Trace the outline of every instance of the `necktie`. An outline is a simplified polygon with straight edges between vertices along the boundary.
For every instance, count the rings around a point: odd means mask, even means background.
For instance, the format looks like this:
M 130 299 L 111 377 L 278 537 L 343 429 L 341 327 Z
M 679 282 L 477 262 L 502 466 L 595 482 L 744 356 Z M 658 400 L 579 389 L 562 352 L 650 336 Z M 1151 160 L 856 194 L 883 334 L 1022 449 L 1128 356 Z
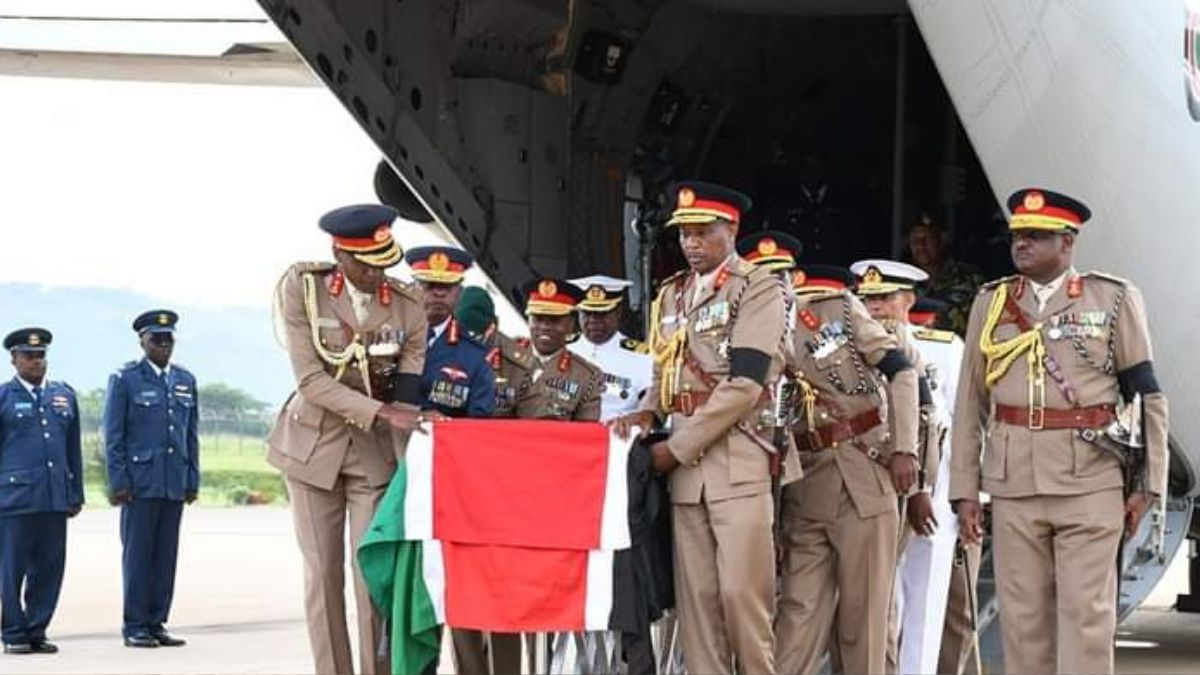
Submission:
M 434 328 L 431 327 L 427 329 L 427 345 L 432 346 L 436 336 L 436 332 Z
M 42 399 L 42 386 L 34 386 L 32 389 L 32 394 L 36 405 L 40 407 Z

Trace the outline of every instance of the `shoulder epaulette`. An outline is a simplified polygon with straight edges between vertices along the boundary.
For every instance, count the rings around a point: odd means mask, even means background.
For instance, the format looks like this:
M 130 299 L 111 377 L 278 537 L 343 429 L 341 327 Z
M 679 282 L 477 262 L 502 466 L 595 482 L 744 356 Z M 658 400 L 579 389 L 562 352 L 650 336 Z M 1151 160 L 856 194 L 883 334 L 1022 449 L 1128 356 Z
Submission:
M 67 383 L 63 381 L 51 381 L 51 384 L 55 384 L 60 385 L 69 391 L 73 395 L 77 395 L 76 390 L 72 386 Z
M 666 287 L 667 285 L 672 283 L 689 273 L 690 269 L 682 269 L 667 277 L 660 282 L 660 287 Z
M 731 272 L 740 276 L 749 276 L 755 269 L 761 269 L 766 270 L 740 257 L 735 257 L 733 261 L 729 266 Z
M 620 341 L 620 345 L 623 349 L 640 354 L 649 354 L 649 346 L 644 342 L 631 338 L 627 338 Z
M 1013 281 L 1019 278 L 1019 275 L 1010 275 L 986 282 L 980 286 L 979 292 L 994 290 L 1004 283 Z
M 330 271 L 336 268 L 336 263 L 325 261 L 303 261 L 292 264 L 291 271 L 297 274 L 312 273 L 322 273 Z
M 414 302 L 420 302 L 419 291 L 412 285 L 392 277 L 385 277 L 386 281 L 392 289 L 401 295 Z
M 1079 275 L 1083 277 L 1100 279 L 1123 286 L 1128 286 L 1131 282 L 1126 279 L 1104 272 L 1092 270 Z
M 939 342 L 944 343 L 951 343 L 956 335 L 951 331 L 932 329 L 918 329 L 913 332 L 913 336 L 918 340 Z

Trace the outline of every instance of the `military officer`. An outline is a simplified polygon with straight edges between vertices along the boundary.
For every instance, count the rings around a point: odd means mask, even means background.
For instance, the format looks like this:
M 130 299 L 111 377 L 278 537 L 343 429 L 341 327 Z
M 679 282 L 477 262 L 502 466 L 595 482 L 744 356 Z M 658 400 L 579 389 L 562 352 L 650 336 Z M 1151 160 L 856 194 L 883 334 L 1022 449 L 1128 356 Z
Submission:
M 798 302 L 793 346 L 798 360 L 795 442 L 806 476 L 784 490 L 783 522 L 784 540 L 782 592 L 777 623 L 779 670 L 791 673 L 814 673 L 827 650 L 845 673 L 884 673 L 899 521 L 897 495 L 907 495 L 917 482 L 918 376 L 911 362 L 903 355 L 898 339 L 872 318 L 859 300 L 846 289 L 855 281 L 848 269 L 803 263 L 794 276 Z
M 1013 672 L 1113 672 L 1117 577 L 1115 565 L 1123 531 L 1132 534 L 1150 501 L 1165 492 L 1167 469 L 1167 402 L 1156 381 L 1144 299 L 1133 283 L 1098 272 L 1079 273 L 1072 264 L 1076 238 L 1091 213 L 1079 200 L 1047 189 L 1033 188 L 1017 190 L 1008 200 L 1012 260 L 1019 274 L 986 284 L 972 305 L 955 411 L 950 498 L 959 517 L 962 536 L 975 543 L 982 537 L 980 489 L 991 494 L 996 578 L 1006 668 Z M 1131 484 L 1124 484 L 1117 427 L 1134 426 L 1123 405 L 1141 407 L 1146 461 L 1133 467 Z
M 430 246 L 412 249 L 405 254 L 405 259 L 422 289 L 427 325 L 427 354 L 421 381 L 421 394 L 426 408 L 450 417 L 490 417 L 495 407 L 495 392 L 494 375 L 486 360 L 487 348 L 466 333 L 452 313 L 462 290 L 463 275 L 473 265 L 473 259 L 466 251 L 446 246 Z
M 674 185 L 670 192 L 675 208 L 668 224 L 679 227 L 679 243 L 690 268 L 665 280 L 651 311 L 651 350 L 655 360 L 653 384 L 636 412 L 617 418 L 614 427 L 621 436 L 638 427 L 645 433 L 662 417 L 670 417 L 671 436 L 650 446 L 655 469 L 670 476 L 675 549 L 676 596 L 685 669 L 693 673 L 730 673 L 734 669 L 751 674 L 776 672 L 772 625 L 775 591 L 773 535 L 772 473 L 779 471 L 777 452 L 761 422 L 771 406 L 770 390 L 784 368 L 785 302 L 780 279 L 737 256 L 735 246 L 741 219 L 751 206 L 749 198 L 733 189 L 707 183 L 687 182 Z
M 67 519 L 79 513 L 84 502 L 79 411 L 75 392 L 69 385 L 47 379 L 46 351 L 52 340 L 51 332 L 41 328 L 25 328 L 8 333 L 2 345 L 11 355 L 17 375 L 0 388 L 0 633 L 6 654 L 53 654 L 59 649 L 46 639 L 46 629 L 53 616 L 62 584 L 65 561 Z
M 954 393 L 962 351 L 962 341 L 953 333 L 910 324 L 910 313 L 916 303 L 915 286 L 928 278 L 927 274 L 918 267 L 891 260 L 863 260 L 853 264 L 850 269 L 858 279 L 857 291 L 872 317 L 898 336 L 921 373 L 932 404 L 922 415 L 923 432 L 922 463 L 924 475 L 920 490 L 909 497 L 906 510 L 907 526 L 902 529 L 899 550 L 897 600 L 889 654 L 889 666 L 897 672 L 910 673 L 936 672 L 951 569 L 957 536 L 956 524 L 947 499 L 949 452 L 944 452 L 943 437 L 951 422 L 945 395 Z
M 604 370 L 604 388 L 601 399 L 601 420 L 607 420 L 636 409 L 641 396 L 649 385 L 652 369 L 652 361 L 645 343 L 626 336 L 617 329 L 621 322 L 626 290 L 633 282 L 604 275 L 592 276 L 568 280 L 583 291 L 584 296 L 578 305 L 583 338 L 570 343 L 568 349 Z
M 181 647 L 186 641 L 170 635 L 165 628 L 173 597 L 180 526 L 184 502 L 191 504 L 196 499 L 200 485 L 198 428 L 199 400 L 195 377 L 188 370 L 171 362 L 178 314 L 164 309 L 142 312 L 132 323 L 145 357 L 125 364 L 109 378 L 104 411 L 105 456 L 111 503 L 121 506 L 121 530 L 124 601 L 122 633 L 126 647 Z
M 296 263 L 283 275 L 276 289 L 275 308 L 298 387 L 285 404 L 268 439 L 268 461 L 285 474 L 305 570 L 305 604 L 310 640 L 318 673 L 353 673 L 345 611 L 343 571 L 347 513 L 352 551 L 356 550 L 413 431 L 420 424 L 420 377 L 425 359 L 427 326 L 418 291 L 384 274 L 384 270 L 400 262 L 403 255 L 390 230 L 397 214 L 392 208 L 378 205 L 354 205 L 333 210 L 320 218 L 320 228 L 333 236 L 333 262 Z M 356 563 L 354 577 L 362 672 L 368 674 L 388 671 L 389 657 L 380 647 L 383 631 Z
M 577 330 L 574 313 L 584 294 L 576 287 L 561 279 L 547 277 L 528 281 L 521 288 L 521 295 L 525 300 L 525 313 L 529 321 L 530 337 L 513 340 L 510 347 L 501 351 L 503 380 L 505 391 L 498 393 L 497 417 L 517 417 L 525 419 L 598 420 L 600 415 L 600 397 L 604 384 L 603 372 L 595 365 L 573 354 L 566 347 L 568 337 Z
M 952 257 L 943 224 L 927 213 L 921 213 L 908 231 L 907 243 L 913 262 L 928 275 L 922 283 L 925 294 L 945 302 L 949 305 L 945 316 L 955 331 L 961 334 L 965 331 L 967 315 L 972 298 L 984 279 L 979 270 Z

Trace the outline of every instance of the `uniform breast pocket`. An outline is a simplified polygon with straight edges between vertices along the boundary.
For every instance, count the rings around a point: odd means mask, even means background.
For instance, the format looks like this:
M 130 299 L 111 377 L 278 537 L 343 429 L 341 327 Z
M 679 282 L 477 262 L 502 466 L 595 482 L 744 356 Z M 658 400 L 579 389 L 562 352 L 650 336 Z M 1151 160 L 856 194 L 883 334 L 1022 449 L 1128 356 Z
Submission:
M 4 412 L 3 417 L 3 421 L 4 425 L 15 430 L 22 430 L 32 426 L 37 415 L 32 403 L 19 403 Z
M 161 411 L 165 397 L 159 390 L 142 390 L 134 394 L 133 399 L 133 407 L 136 412 L 143 414 L 149 413 L 153 411 Z
M 320 344 L 327 349 L 332 350 L 339 350 L 344 348 L 350 340 L 340 325 L 335 327 L 322 327 L 319 331 Z

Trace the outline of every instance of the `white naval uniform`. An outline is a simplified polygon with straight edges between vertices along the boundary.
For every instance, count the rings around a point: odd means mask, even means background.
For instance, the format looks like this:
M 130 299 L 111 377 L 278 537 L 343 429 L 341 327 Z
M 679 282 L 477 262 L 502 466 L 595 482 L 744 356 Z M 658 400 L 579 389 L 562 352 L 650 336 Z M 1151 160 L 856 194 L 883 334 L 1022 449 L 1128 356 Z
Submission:
M 571 352 L 589 361 L 600 368 L 605 374 L 605 385 L 601 398 L 601 421 L 607 421 L 619 415 L 635 411 L 640 397 L 650 385 L 653 367 L 652 357 L 623 345 L 639 344 L 617 331 L 605 344 L 593 344 L 584 336 L 567 346 Z
M 911 343 L 917 348 L 926 364 L 934 370 L 930 382 L 939 417 L 947 431 L 941 450 L 937 480 L 932 491 L 933 512 L 938 525 L 932 537 L 912 536 L 900 558 L 897 596 L 900 632 L 898 667 L 900 673 L 934 673 L 937 669 L 948 596 L 950 575 L 958 533 L 956 517 L 949 504 L 950 458 L 949 430 L 952 418 L 960 367 L 964 351 L 964 343 L 958 336 L 946 331 L 936 331 L 908 325 Z

